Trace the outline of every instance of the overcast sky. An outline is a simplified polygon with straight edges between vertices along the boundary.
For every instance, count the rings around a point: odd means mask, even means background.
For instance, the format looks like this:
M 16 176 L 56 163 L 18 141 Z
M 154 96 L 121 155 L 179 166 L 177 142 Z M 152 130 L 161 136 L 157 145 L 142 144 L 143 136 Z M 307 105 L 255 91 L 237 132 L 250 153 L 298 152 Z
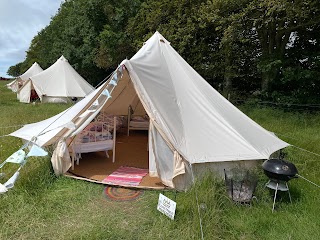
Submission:
M 0 76 L 7 77 L 6 73 L 9 67 L 18 63 L 24 61 L 28 49 L 32 39 L 42 29 L 50 23 L 51 17 L 56 14 L 60 5 L 63 0 L 0 0 Z

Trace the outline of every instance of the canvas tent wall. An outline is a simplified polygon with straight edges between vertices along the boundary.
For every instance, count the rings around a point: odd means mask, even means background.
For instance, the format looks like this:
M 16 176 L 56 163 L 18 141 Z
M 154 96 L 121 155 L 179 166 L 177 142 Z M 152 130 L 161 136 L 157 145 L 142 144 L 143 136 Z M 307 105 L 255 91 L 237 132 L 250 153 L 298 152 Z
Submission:
M 253 163 L 260 159 L 268 159 L 272 153 L 289 145 L 260 126 L 236 108 L 215 90 L 172 48 L 170 44 L 160 33 L 156 32 L 130 60 L 124 60 L 111 78 L 98 89 L 65 113 L 44 121 L 26 126 L 10 135 L 30 140 L 37 135 L 35 142 L 41 146 L 45 146 L 74 135 L 80 131 L 101 111 L 112 114 L 126 114 L 128 105 L 132 103 L 137 95 L 150 119 L 149 138 L 149 172 L 151 176 L 158 176 L 165 185 L 179 189 L 184 189 L 192 183 L 192 174 L 199 175 L 206 169 L 210 168 L 219 173 L 225 168 Z M 75 123 L 76 131 L 62 127 L 69 122 Z M 40 133 L 42 128 L 46 128 L 45 133 Z M 55 120 L 54 124 L 47 125 Z
M 13 91 L 13 92 L 17 92 L 19 89 L 24 83 L 26 81 L 32 76 L 33 76 L 43 71 L 43 70 L 40 65 L 36 62 L 34 62 L 32 66 L 24 73 L 17 78 L 12 82 L 8 84 L 7 83 L 7 87 Z
M 75 97 L 78 98 L 82 98 L 95 89 L 82 77 L 75 70 L 69 63 L 67 59 L 62 55 L 54 64 L 44 71 L 40 73 L 29 78 L 29 79 L 19 91 L 19 98 L 21 102 L 29 103 L 31 90 L 34 89 L 42 102 L 67 102 L 71 100 L 69 99 Z

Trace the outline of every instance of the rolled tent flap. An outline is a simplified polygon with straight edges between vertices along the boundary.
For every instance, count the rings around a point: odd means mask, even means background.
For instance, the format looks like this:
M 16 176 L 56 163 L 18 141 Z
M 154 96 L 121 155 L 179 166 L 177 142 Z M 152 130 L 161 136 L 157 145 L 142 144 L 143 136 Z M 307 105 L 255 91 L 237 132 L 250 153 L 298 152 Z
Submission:
M 69 151 L 66 143 L 64 140 L 60 140 L 57 145 L 57 146 L 52 155 L 51 161 L 52 163 L 53 169 L 56 175 L 58 176 L 63 174 L 68 171 L 71 166 L 71 163 Z
M 184 174 L 185 174 L 186 170 L 185 172 L 185 165 L 183 160 L 180 154 L 176 151 L 174 151 L 174 167 L 173 178 L 179 175 Z

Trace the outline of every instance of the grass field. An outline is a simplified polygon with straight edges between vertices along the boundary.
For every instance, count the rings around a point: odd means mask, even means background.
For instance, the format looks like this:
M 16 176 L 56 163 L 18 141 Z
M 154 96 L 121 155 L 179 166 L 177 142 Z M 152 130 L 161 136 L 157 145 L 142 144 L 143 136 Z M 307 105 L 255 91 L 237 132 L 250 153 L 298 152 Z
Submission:
M 50 158 L 31 158 L 23 169 L 15 187 L 0 197 L 0 239 L 201 239 L 201 235 L 196 198 L 196 194 L 202 207 L 200 213 L 202 222 L 204 239 L 239 239 L 243 240 L 270 239 L 291 239 L 319 239 L 320 225 L 320 189 L 301 179 L 294 179 L 289 182 L 293 203 L 289 203 L 286 193 L 276 204 L 276 212 L 272 214 L 272 197 L 270 192 L 263 187 L 267 180 L 260 168 L 259 179 L 256 193 L 257 199 L 251 207 L 235 205 L 226 195 L 223 181 L 215 179 L 209 175 L 187 192 L 179 192 L 176 196 L 177 207 L 175 221 L 171 220 L 156 210 L 159 191 L 144 191 L 143 195 L 133 202 L 116 202 L 106 199 L 103 193 L 104 186 L 63 177 L 58 178 L 53 175 L 50 163 Z M 313 152 L 320 153 L 320 113 L 297 113 L 249 105 L 241 106 L 241 110 L 268 130 L 275 132 L 279 137 L 293 145 L 306 149 Z M 21 104 L 16 99 L 16 95 L 5 87 L 6 82 L 0 82 L 0 132 L 2 136 L 16 129 L 22 124 L 38 121 L 55 115 L 69 106 L 59 104 Z M 319 170 L 320 164 L 320 157 L 316 156 L 293 147 L 286 149 L 287 159 L 295 163 L 301 175 L 316 183 L 320 184 Z M 21 146 L 21 140 L 11 137 L 0 137 L 0 161 L 4 160 Z M 3 171 L 10 175 L 14 170 L 14 166 L 7 166 Z M 171 199 L 175 198 L 175 192 L 164 192 Z M 1 184 L 5 179 L 0 179 Z

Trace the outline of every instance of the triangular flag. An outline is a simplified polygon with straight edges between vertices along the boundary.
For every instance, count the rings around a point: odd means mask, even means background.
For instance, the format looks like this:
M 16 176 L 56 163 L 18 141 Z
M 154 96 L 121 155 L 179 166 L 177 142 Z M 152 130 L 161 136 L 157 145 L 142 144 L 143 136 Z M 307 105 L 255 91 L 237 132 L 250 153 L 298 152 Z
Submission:
M 13 176 L 5 183 L 4 182 L 4 186 L 8 189 L 13 188 L 16 181 L 19 175 L 19 171 L 18 171 L 16 172 L 15 172 Z
M 119 65 L 118 68 L 119 72 L 122 73 L 122 65 Z
M 100 101 L 96 100 L 92 103 L 92 106 L 99 106 L 99 102 Z
M 112 78 L 112 80 L 117 81 L 118 78 L 117 73 L 115 73 Z
M 112 79 L 109 84 L 113 85 L 114 86 L 118 85 L 117 84 L 117 82 L 116 81 Z
M 4 185 L 0 183 L 0 193 L 4 193 L 8 191 L 8 190 Z
M 25 155 L 26 156 L 24 151 L 21 149 L 19 150 L 14 153 L 9 157 L 6 160 L 6 162 L 16 163 L 19 164 L 23 163 L 25 159 Z
M 109 98 L 111 98 L 111 96 L 108 90 L 106 89 L 101 93 L 104 95 L 108 97 Z
M 48 152 L 47 152 L 40 147 L 36 145 L 33 145 L 28 154 L 27 153 L 27 157 L 34 156 L 44 156 L 48 155 Z

